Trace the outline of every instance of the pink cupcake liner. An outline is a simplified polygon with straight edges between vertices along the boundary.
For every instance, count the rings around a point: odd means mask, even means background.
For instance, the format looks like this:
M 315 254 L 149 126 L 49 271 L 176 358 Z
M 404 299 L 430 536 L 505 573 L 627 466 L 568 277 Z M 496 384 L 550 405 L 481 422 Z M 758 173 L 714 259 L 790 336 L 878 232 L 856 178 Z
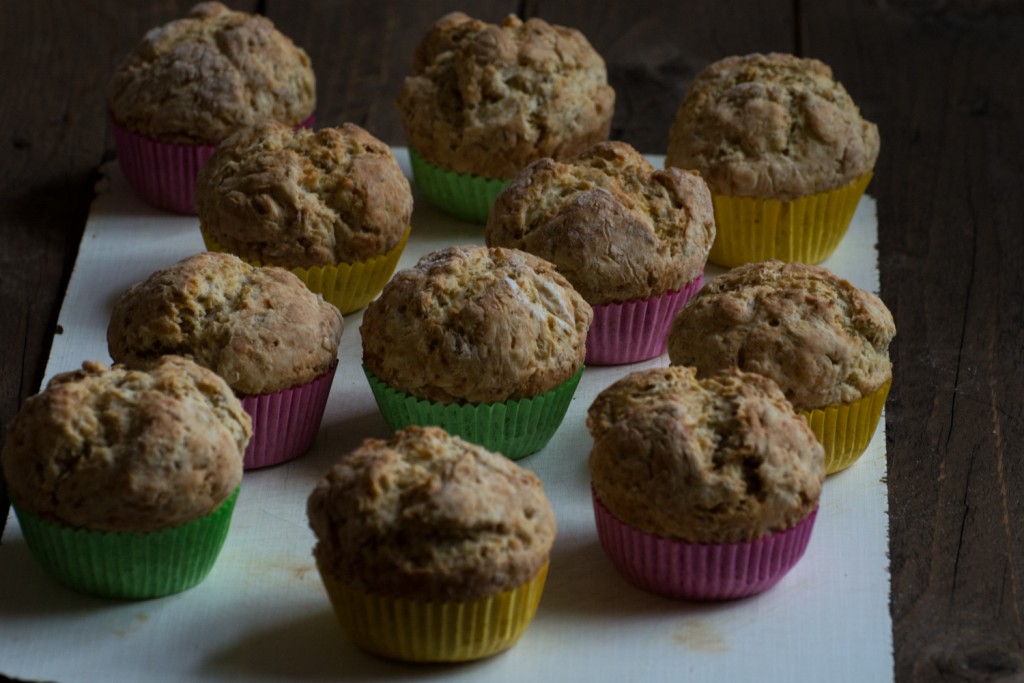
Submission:
M 587 336 L 585 365 L 618 365 L 642 361 L 659 356 L 666 351 L 668 331 L 675 315 L 702 286 L 703 275 L 702 271 L 695 279 L 678 290 L 672 290 L 656 297 L 593 306 L 594 316 Z
M 700 601 L 716 601 L 742 598 L 760 593 L 774 586 L 802 557 L 810 539 L 817 512 L 817 508 L 791 528 L 748 542 L 712 544 L 699 544 L 657 536 L 631 527 L 614 516 L 592 491 L 595 519 L 601 545 L 613 564 L 627 580 L 646 591 L 673 598 Z
M 244 469 L 249 470 L 276 465 L 295 459 L 310 449 L 315 441 L 337 369 L 337 360 L 327 372 L 307 383 L 272 393 L 240 397 L 243 407 L 252 419 L 253 433 L 244 456 Z
M 160 209 L 182 214 L 195 215 L 194 188 L 197 173 L 215 151 L 217 145 L 196 145 L 162 142 L 134 132 L 119 123 L 111 113 L 110 118 L 119 162 L 126 180 L 138 196 L 146 203 Z M 296 127 L 311 128 L 315 117 L 311 115 Z

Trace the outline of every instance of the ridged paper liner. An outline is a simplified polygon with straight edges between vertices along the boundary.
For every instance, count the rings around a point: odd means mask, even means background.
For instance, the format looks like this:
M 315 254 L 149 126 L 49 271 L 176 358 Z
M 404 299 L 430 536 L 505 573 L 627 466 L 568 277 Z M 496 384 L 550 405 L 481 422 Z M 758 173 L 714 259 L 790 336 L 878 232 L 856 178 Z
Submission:
M 137 133 L 118 123 L 111 113 L 110 118 L 119 163 L 126 181 L 143 201 L 156 208 L 177 213 L 192 215 L 196 214 L 194 191 L 196 175 L 216 149 L 216 145 L 198 145 L 163 142 Z M 312 128 L 315 116 L 311 115 L 296 127 Z
M 450 171 L 427 161 L 410 146 L 409 155 L 415 184 L 431 203 L 446 212 L 466 221 L 479 224 L 485 224 L 495 199 L 510 181 L 506 179 L 495 179 Z
M 348 636 L 359 648 L 384 657 L 417 662 L 463 662 L 488 657 L 511 647 L 521 636 L 535 615 L 542 593 L 548 569 L 546 562 L 535 577 L 518 587 L 494 596 L 458 602 L 433 602 L 383 596 L 366 593 L 337 580 L 322 567 L 318 567 L 337 619 Z
M 312 291 L 321 295 L 324 299 L 338 308 L 344 316 L 364 307 L 379 294 L 394 272 L 400 257 L 407 243 L 411 229 L 411 225 L 406 230 L 398 244 L 386 253 L 364 261 L 306 268 L 296 267 L 289 269 Z M 220 244 L 200 226 L 204 243 L 209 251 L 231 253 Z M 236 254 L 241 259 L 254 266 L 272 265 L 249 259 Z
M 809 425 L 817 438 L 825 450 L 825 465 L 827 474 L 833 474 L 850 466 L 863 454 L 871 440 L 877 427 L 891 384 L 891 379 L 874 392 L 857 401 L 827 408 L 799 412 L 807 417 Z
M 816 264 L 828 258 L 835 250 L 846 233 L 858 204 L 872 176 L 871 171 L 852 183 L 837 189 L 788 201 L 729 196 L 712 193 L 717 232 L 708 258 L 710 262 L 728 267 L 771 259 Z
M 633 528 L 620 520 L 609 511 L 592 490 L 593 505 L 598 534 L 603 549 L 614 565 L 625 578 L 641 589 L 672 598 L 705 601 L 729 600 L 757 594 L 774 586 L 803 556 L 810 538 L 818 508 L 791 528 L 748 542 L 712 544 L 700 544 L 662 537 Z
M 557 430 L 563 419 L 583 372 L 583 367 L 570 379 L 549 391 L 529 398 L 486 404 L 434 402 L 418 398 L 391 388 L 364 365 L 363 368 L 381 413 L 390 427 L 396 431 L 411 425 L 438 426 L 455 435 L 513 459 L 522 458 L 543 448 Z
M 656 297 L 593 306 L 594 316 L 587 336 L 585 364 L 590 365 L 618 365 L 642 361 L 661 355 L 666 349 L 668 332 L 675 315 L 702 286 L 703 273 L 679 290 L 673 290 Z
M 338 364 L 336 360 L 325 373 L 307 383 L 276 392 L 256 395 L 239 396 L 243 407 L 252 419 L 253 434 L 245 452 L 244 466 L 247 470 L 276 465 L 296 458 L 310 449 L 315 441 L 328 399 Z
M 159 597 L 183 591 L 201 582 L 212 569 L 226 537 L 239 489 L 237 487 L 218 508 L 208 515 L 172 528 L 142 533 L 96 531 L 76 528 L 42 519 L 13 503 L 24 538 L 34 557 L 55 580 L 73 590 L 86 594 L 107 598 L 142 599 Z

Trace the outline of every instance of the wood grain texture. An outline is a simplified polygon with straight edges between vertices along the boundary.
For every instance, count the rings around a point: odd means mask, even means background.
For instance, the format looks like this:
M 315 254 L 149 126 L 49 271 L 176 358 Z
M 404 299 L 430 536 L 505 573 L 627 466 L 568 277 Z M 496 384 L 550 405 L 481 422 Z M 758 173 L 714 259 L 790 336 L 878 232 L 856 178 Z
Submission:
M 897 681 L 962 681 L 1021 680 L 1024 676 L 1024 594 L 1024 546 L 1021 542 L 1024 478 L 1019 449 L 1024 440 L 1022 409 L 1024 326 L 1024 236 L 1021 231 L 1022 130 L 1019 119 L 1024 88 L 1024 11 L 1019 4 L 959 3 L 893 3 L 886 7 L 853 2 L 806 5 L 802 20 L 803 52 L 829 62 L 870 118 L 881 123 L 882 153 L 870 192 L 878 198 L 882 296 L 895 313 L 898 335 L 892 351 L 897 376 L 887 405 L 892 589 Z M 836 26 L 872 26 L 872 31 L 835 31 Z

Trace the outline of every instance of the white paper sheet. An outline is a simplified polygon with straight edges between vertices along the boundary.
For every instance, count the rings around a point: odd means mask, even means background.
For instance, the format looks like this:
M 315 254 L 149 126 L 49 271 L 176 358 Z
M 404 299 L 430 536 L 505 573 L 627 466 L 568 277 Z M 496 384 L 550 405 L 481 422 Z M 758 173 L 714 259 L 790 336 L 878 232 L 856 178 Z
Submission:
M 346 317 L 338 371 L 316 445 L 310 453 L 284 466 L 246 473 L 228 538 L 216 566 L 203 583 L 181 594 L 148 601 L 110 601 L 78 595 L 53 582 L 32 559 L 12 513 L 0 549 L 0 673 L 17 678 L 74 683 L 80 681 L 345 681 L 350 680 L 599 681 L 886 681 L 894 678 L 889 590 L 884 420 L 866 453 L 853 467 L 827 479 L 813 536 L 803 559 L 776 587 L 758 597 L 718 604 L 684 603 L 644 593 L 619 576 L 600 550 L 593 521 L 586 461 L 591 443 L 583 414 L 599 391 L 632 369 L 667 365 L 667 357 L 623 367 L 587 369 L 561 428 L 544 450 L 518 462 L 540 475 L 560 526 L 548 580 L 537 615 L 521 640 L 507 652 L 480 662 L 455 666 L 401 664 L 374 658 L 351 646 L 334 619 L 310 552 L 315 541 L 305 518 L 305 501 L 317 478 L 365 437 L 389 436 L 359 365 L 361 312 Z M 203 248 L 196 218 L 175 216 L 148 208 L 133 196 L 115 165 L 110 165 L 92 210 L 61 313 L 45 377 L 79 366 L 84 359 L 109 361 L 104 332 L 115 299 L 132 283 Z M 841 246 L 824 265 L 863 288 L 878 292 L 875 204 L 865 197 Z M 410 267 L 425 252 L 452 244 L 482 243 L 482 228 L 448 218 L 417 194 L 412 236 L 398 268 Z M 407 153 L 395 150 L 408 174 Z

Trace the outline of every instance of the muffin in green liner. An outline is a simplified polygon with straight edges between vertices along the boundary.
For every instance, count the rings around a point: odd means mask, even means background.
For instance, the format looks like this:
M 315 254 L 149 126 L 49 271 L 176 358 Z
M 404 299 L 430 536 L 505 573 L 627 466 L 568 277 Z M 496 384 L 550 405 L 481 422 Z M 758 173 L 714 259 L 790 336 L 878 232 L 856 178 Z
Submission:
M 490 209 L 496 198 L 511 179 L 491 178 L 452 171 L 428 162 L 413 149 L 409 147 L 409 153 L 414 182 L 416 186 L 430 202 L 442 210 L 460 219 L 481 225 L 487 222 Z
M 464 403 L 449 403 L 425 400 L 391 388 L 364 365 L 363 368 L 379 408 L 390 428 L 397 431 L 411 425 L 438 426 L 453 434 L 515 460 L 537 452 L 545 446 L 560 426 L 583 373 L 584 366 L 568 381 L 543 394 L 523 399 L 484 404 Z
M 183 591 L 200 583 L 211 571 L 226 538 L 239 489 L 237 489 L 212 513 L 176 527 L 143 533 L 95 531 L 47 521 L 21 508 L 15 500 L 12 504 L 26 542 L 37 561 L 57 582 L 79 592 L 106 598 L 141 599 L 160 597 Z
M 0 460 L 7 489 L 28 548 L 44 571 L 72 590 L 107 598 L 138 599 L 159 597 L 187 589 L 202 581 L 210 571 L 225 540 L 242 479 L 244 454 L 252 433 L 251 419 L 227 383 L 216 373 L 183 356 L 165 355 L 144 370 L 86 360 L 78 370 L 54 374 L 43 391 L 27 399 L 10 424 Z

